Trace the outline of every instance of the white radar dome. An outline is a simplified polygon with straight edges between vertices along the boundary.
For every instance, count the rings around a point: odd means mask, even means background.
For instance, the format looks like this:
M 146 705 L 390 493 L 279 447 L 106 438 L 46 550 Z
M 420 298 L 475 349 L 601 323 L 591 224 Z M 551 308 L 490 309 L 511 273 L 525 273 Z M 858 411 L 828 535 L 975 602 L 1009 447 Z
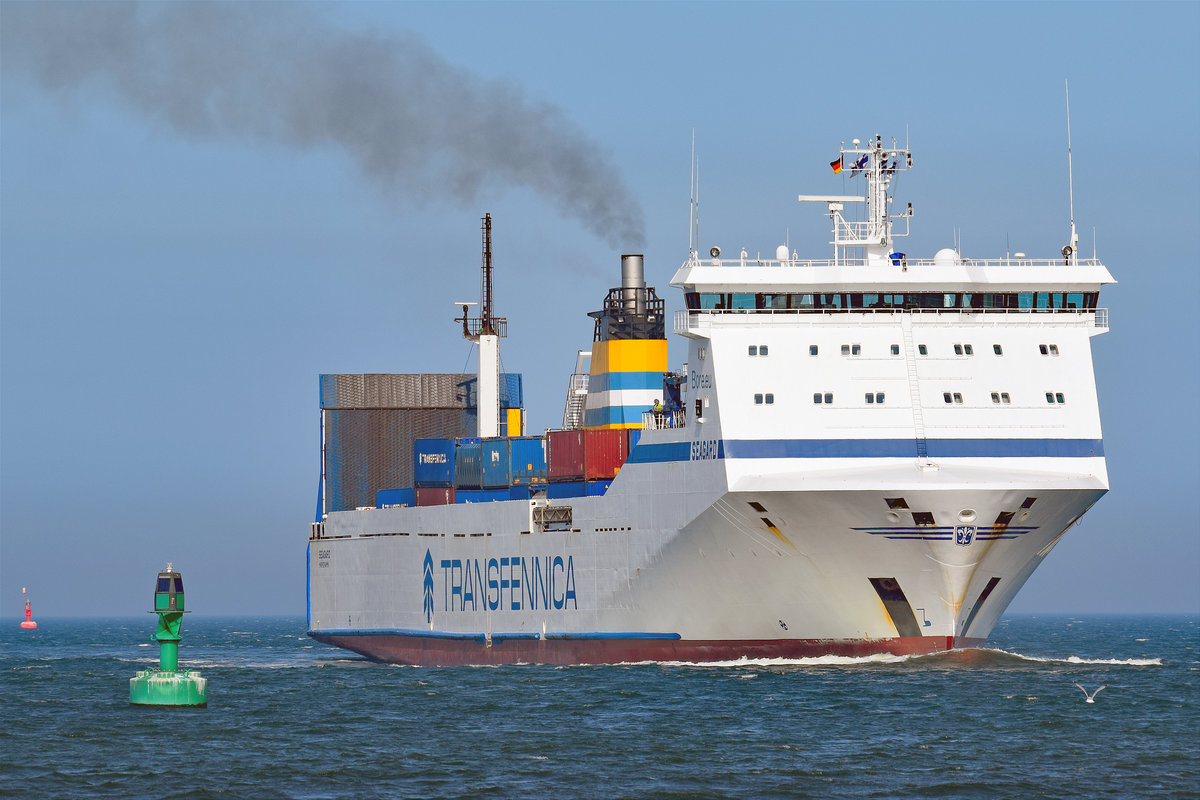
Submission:
M 933 260 L 935 266 L 945 266 L 960 264 L 960 256 L 958 252 L 952 248 L 943 248 L 935 253 Z
M 776 249 L 776 259 L 782 262 L 788 260 L 788 249 L 786 245 L 779 245 Z

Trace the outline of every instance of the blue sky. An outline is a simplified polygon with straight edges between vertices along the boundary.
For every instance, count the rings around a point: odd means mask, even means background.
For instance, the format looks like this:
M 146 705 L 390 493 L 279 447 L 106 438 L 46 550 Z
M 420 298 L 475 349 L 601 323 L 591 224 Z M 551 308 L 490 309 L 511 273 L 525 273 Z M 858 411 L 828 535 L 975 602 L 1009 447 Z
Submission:
M 1095 247 L 1120 283 L 1101 294 L 1113 331 L 1092 341 L 1112 490 L 1034 573 L 1011 612 L 1200 611 L 1200 525 L 1187 504 L 1200 490 L 1198 264 L 1200 167 L 1190 147 L 1200 126 L 1199 4 L 360 3 L 232 5 L 202 23 L 171 26 L 143 8 L 144 38 L 122 25 L 114 47 L 96 48 L 108 29 L 81 15 L 97 8 L 60 4 L 31 22 L 23 4 L 0 4 L 0 613 L 15 614 L 28 584 L 39 616 L 137 613 L 148 607 L 154 573 L 170 560 L 187 576 L 190 607 L 205 613 L 304 613 L 304 550 L 319 474 L 318 373 L 471 370 L 471 350 L 453 323 L 452 300 L 477 299 L 480 215 L 493 213 L 498 311 L 510 320 L 503 367 L 523 373 L 531 430 L 557 424 L 576 350 L 590 346 L 590 312 L 619 278 L 619 253 L 643 250 L 648 278 L 676 309 L 682 300 L 666 283 L 687 253 L 690 140 L 694 129 L 701 176 L 701 245 L 770 253 L 787 237 L 803 257 L 827 253 L 827 218 L 795 203 L 795 194 L 843 191 L 827 167 L 840 142 L 876 134 L 910 140 L 916 167 L 897 184 L 897 200 L 916 207 L 907 253 L 928 256 L 960 235 L 966 257 L 1056 254 L 1068 234 L 1064 80 L 1070 81 L 1077 226 L 1085 254 Z M 178 50 L 200 54 L 174 76 L 154 72 Z M 225 13 L 239 18 L 234 37 L 218 23 Z M 83 38 L 51 38 L 40 25 Z

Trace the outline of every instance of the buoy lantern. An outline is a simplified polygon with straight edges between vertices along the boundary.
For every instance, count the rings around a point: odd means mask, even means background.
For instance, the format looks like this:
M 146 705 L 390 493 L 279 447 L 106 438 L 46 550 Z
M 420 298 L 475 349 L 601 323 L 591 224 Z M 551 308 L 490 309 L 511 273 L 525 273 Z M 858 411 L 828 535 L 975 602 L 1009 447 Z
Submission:
M 24 601 L 24 609 L 25 619 L 20 624 L 20 628 L 25 629 L 37 629 L 37 623 L 32 620 L 32 609 L 31 602 L 27 596 L 26 587 L 22 587 L 22 593 Z
M 174 571 L 172 564 L 168 563 L 166 570 L 158 574 L 154 598 L 154 608 L 150 613 L 158 614 L 158 624 L 153 638 L 160 644 L 160 663 L 158 668 L 138 672 L 130 681 L 130 703 L 137 705 L 202 707 L 207 705 L 207 681 L 195 670 L 178 670 L 178 649 L 182 617 L 185 612 L 185 598 L 181 573 Z

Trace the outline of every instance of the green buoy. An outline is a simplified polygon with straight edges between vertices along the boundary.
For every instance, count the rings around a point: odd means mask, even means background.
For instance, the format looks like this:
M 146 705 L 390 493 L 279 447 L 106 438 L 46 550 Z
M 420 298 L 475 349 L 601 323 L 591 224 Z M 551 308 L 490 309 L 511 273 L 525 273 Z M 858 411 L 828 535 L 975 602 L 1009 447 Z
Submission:
M 130 703 L 136 705 L 159 706 L 182 706 L 201 707 L 207 705 L 206 680 L 196 670 L 178 670 L 178 648 L 182 617 L 185 612 L 182 576 L 169 562 L 165 571 L 157 575 L 153 613 L 159 615 L 154 639 L 160 643 L 160 663 L 158 668 L 140 671 L 130 681 Z

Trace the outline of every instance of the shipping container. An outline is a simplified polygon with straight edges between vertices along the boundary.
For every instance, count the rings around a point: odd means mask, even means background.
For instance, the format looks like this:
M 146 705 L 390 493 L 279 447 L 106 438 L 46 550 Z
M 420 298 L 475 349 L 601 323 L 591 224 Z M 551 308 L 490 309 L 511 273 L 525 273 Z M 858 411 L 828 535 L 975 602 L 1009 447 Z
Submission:
M 397 488 L 380 490 L 376 492 L 376 508 L 382 508 L 389 506 L 398 506 L 411 507 L 416 505 L 416 501 L 414 489 L 410 488 Z
M 529 500 L 537 488 L 529 485 L 518 484 L 509 488 L 509 499 L 518 500 Z
M 456 490 L 454 500 L 455 504 L 468 503 L 476 503 L 502 501 L 510 500 L 508 487 L 500 489 L 468 489 Z
M 589 429 L 584 432 L 585 480 L 599 480 L 612 479 L 623 465 L 628 453 L 628 439 L 625 429 Z
M 587 482 L 586 491 L 587 496 L 603 496 L 607 491 L 611 484 L 612 480 L 597 480 Z
M 455 503 L 455 489 L 452 487 L 415 487 L 416 504 L 419 506 L 426 506 L 447 505 Z
M 414 442 L 414 464 L 413 469 L 414 485 L 430 487 L 449 487 L 454 485 L 455 440 L 451 438 L 437 438 L 435 439 L 419 439 Z
M 542 437 L 518 437 L 510 439 L 511 469 L 511 480 L 513 484 L 544 484 L 547 480 L 546 443 Z
M 512 483 L 510 452 L 511 451 L 509 438 L 485 438 L 481 443 L 481 486 L 486 489 L 508 488 Z
M 584 430 L 565 430 L 563 431 L 551 431 L 547 432 L 548 480 L 554 482 L 582 480 L 584 475 Z
M 472 439 L 460 439 L 455 442 L 454 472 L 456 488 L 482 488 L 481 440 L 477 438 Z
M 552 483 L 547 486 L 546 493 L 547 499 L 563 499 L 587 496 L 587 485 L 582 481 L 571 481 L 569 482 L 562 482 Z

